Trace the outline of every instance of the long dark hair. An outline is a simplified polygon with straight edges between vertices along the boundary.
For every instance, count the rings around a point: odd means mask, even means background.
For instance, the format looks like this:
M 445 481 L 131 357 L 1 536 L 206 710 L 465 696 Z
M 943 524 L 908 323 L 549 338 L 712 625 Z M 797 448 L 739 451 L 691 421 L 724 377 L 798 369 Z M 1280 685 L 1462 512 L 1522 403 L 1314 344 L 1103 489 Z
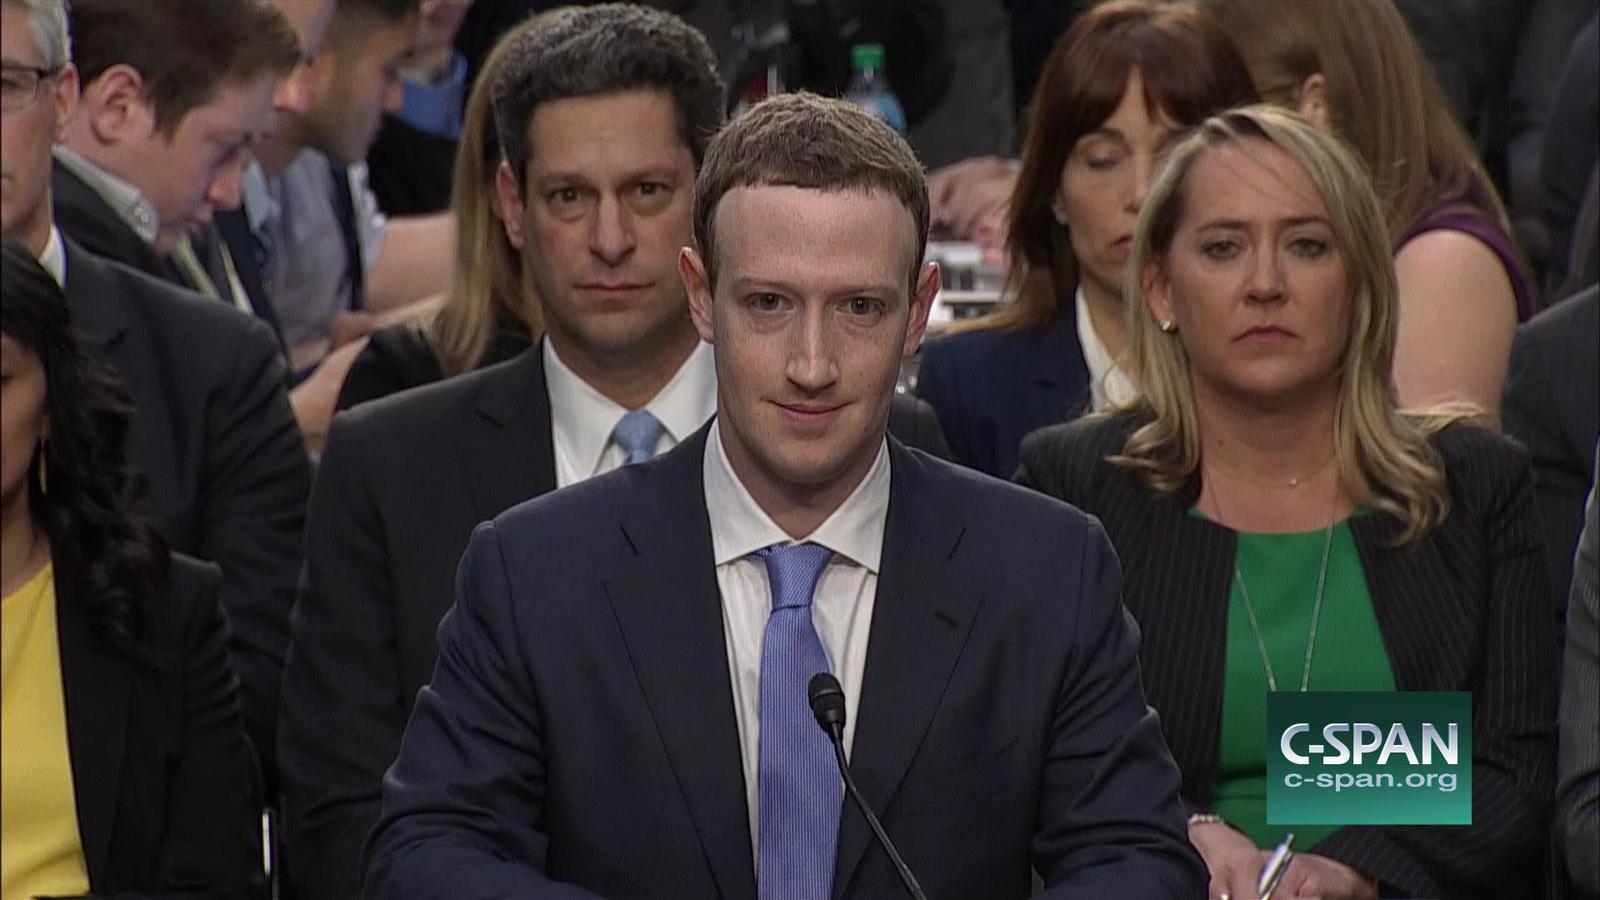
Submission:
M 1065 162 L 1080 138 L 1098 128 L 1118 108 L 1133 70 L 1141 73 L 1146 104 L 1152 115 L 1165 114 L 1181 129 L 1194 128 L 1213 114 L 1257 99 L 1245 62 L 1225 32 L 1205 12 L 1191 5 L 1159 3 L 1148 0 L 1120 0 L 1095 7 L 1077 20 L 1049 54 L 1028 107 L 1021 165 L 1009 208 L 1006 248 L 1010 257 L 1008 288 L 1017 298 L 989 316 L 960 323 L 956 330 L 1011 330 L 1041 327 L 1054 322 L 1078 285 L 1079 271 L 1066 230 L 1055 221 L 1051 208 Z
M 48 538 L 57 579 L 71 579 L 98 636 L 133 659 L 152 662 L 146 646 L 145 611 L 166 580 L 170 557 L 164 540 L 131 512 L 145 481 L 128 463 L 125 452 L 131 421 L 132 404 L 122 385 L 82 354 L 70 327 L 65 300 L 57 283 L 32 255 L 11 240 L 4 240 L 0 270 L 0 331 L 32 353 L 39 361 L 45 377 L 49 435 L 35 454 L 28 473 L 27 500 L 31 518 Z

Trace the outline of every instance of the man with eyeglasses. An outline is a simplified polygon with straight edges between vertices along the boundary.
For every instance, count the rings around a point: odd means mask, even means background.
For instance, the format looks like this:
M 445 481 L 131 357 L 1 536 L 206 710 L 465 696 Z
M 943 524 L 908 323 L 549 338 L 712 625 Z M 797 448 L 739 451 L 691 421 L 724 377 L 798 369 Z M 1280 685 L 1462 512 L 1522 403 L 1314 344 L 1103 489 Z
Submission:
M 269 773 L 279 685 L 311 472 L 287 401 L 287 374 L 276 339 L 265 325 L 237 310 L 92 254 L 57 229 L 52 208 L 52 150 L 78 107 L 79 76 L 70 58 L 64 0 L 0 0 L 0 235 L 22 242 L 63 286 L 70 312 L 87 352 L 120 377 L 131 394 L 136 411 L 129 439 L 129 457 L 150 479 L 143 507 L 175 550 L 216 562 L 223 571 L 222 595 L 231 624 L 231 656 L 241 681 L 244 718 L 250 736 Z

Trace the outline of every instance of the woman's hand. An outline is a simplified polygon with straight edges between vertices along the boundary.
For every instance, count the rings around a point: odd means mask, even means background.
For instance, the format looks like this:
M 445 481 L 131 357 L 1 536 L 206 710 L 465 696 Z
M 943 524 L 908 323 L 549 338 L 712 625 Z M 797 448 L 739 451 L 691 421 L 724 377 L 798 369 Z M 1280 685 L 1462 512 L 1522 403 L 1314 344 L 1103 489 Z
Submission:
M 1274 896 L 1302 900 L 1377 900 L 1378 894 L 1374 880 L 1335 860 L 1312 854 L 1299 854 L 1292 860 Z
M 1189 841 L 1201 854 L 1210 876 L 1208 896 L 1212 900 L 1257 900 L 1256 887 L 1267 853 L 1259 848 L 1247 837 L 1223 822 L 1204 822 L 1189 825 Z

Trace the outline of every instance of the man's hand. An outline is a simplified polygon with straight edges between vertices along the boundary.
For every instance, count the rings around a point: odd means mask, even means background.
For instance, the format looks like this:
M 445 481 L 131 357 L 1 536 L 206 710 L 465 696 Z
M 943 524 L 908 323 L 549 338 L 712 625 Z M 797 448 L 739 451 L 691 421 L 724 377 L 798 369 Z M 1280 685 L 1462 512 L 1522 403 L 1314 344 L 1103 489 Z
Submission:
M 928 175 L 933 224 L 946 230 L 957 239 L 973 240 L 980 225 L 988 217 L 991 221 L 1002 220 L 1016 182 L 1017 172 L 1014 162 L 995 156 L 984 156 L 972 158 L 943 167 Z
M 353 341 L 369 334 L 378 326 L 377 318 L 374 314 L 363 311 L 340 311 L 331 322 L 329 333 L 330 352 L 343 347 Z
M 362 336 L 336 350 L 323 359 L 311 376 L 290 391 L 290 402 L 308 451 L 314 455 L 319 454 L 329 428 L 343 381 L 356 358 L 365 347 L 368 339 Z
M 1343 864 L 1329 858 L 1312 854 L 1299 854 L 1293 859 L 1284 876 L 1275 895 L 1300 900 L 1377 900 L 1378 894 L 1374 880 Z

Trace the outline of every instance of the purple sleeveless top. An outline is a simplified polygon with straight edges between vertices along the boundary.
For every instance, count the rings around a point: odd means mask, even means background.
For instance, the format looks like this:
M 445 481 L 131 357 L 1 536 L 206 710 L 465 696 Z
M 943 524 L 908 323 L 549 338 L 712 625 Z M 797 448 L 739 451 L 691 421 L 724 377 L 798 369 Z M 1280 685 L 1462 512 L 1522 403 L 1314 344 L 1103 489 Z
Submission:
M 1490 248 L 1504 266 L 1514 292 L 1518 322 L 1525 322 L 1539 311 L 1540 305 L 1532 281 L 1523 267 L 1511 237 L 1492 220 L 1470 205 L 1455 200 L 1437 206 L 1415 224 L 1396 245 L 1396 252 L 1408 242 L 1426 232 L 1437 230 L 1454 230 L 1473 236 Z

